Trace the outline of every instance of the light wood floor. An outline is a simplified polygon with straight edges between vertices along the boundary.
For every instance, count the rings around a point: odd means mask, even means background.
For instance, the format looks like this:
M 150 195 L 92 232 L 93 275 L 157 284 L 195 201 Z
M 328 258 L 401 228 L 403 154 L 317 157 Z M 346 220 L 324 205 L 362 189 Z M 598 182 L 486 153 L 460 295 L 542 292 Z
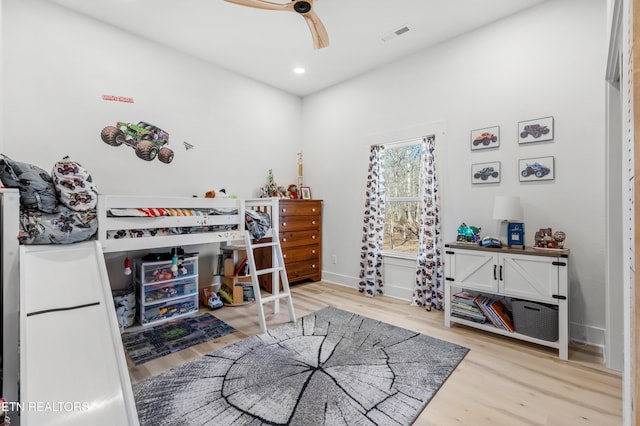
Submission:
M 443 324 L 443 312 L 428 312 L 418 307 L 412 307 L 406 302 L 382 296 L 367 298 L 353 289 L 319 282 L 299 284 L 292 287 L 295 309 L 298 317 L 330 305 L 342 309 L 465 346 L 471 350 L 430 402 L 414 424 L 435 426 L 462 425 L 509 425 L 594 425 L 601 426 L 622 424 L 622 380 L 620 375 L 602 367 L 601 353 L 588 347 L 573 344 L 569 352 L 569 361 L 558 360 L 556 350 L 527 343 L 458 325 L 448 329 Z M 138 366 L 130 365 L 130 375 L 133 383 L 252 335 L 260 332 L 255 304 L 239 307 L 226 307 L 213 311 L 214 315 L 231 325 L 238 331 L 232 334 Z M 287 308 L 282 303 L 280 314 L 267 317 L 269 328 L 288 321 Z

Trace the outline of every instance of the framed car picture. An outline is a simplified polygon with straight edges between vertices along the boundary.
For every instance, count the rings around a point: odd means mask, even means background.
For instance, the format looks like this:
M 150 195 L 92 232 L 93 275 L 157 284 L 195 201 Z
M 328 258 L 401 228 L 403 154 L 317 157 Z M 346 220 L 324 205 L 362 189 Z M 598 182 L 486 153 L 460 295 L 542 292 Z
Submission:
M 478 150 L 490 148 L 495 148 L 499 147 L 500 143 L 499 126 L 485 128 L 473 130 L 471 132 L 471 150 Z
M 532 120 L 524 121 L 518 123 L 518 142 L 521 144 L 553 140 L 554 136 L 554 132 L 553 117 L 546 117 Z
M 553 180 L 555 176 L 554 156 L 543 157 L 524 159 L 519 159 L 519 169 L 520 181 L 536 181 Z
M 500 182 L 501 174 L 500 166 L 500 162 L 498 161 L 496 162 L 492 162 L 472 164 L 471 169 L 471 180 L 472 184 L 496 183 Z

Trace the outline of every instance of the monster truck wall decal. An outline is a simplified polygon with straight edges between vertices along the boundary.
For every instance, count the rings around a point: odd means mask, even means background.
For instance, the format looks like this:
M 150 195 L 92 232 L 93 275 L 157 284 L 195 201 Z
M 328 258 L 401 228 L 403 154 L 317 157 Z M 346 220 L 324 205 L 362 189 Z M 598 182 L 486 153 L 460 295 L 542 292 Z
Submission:
M 554 157 L 542 157 L 538 158 L 524 159 L 519 160 L 520 181 L 528 181 L 551 180 L 555 179 Z
M 472 130 L 471 133 L 471 149 L 474 150 L 489 148 L 495 148 L 499 147 L 499 126 L 494 126 L 494 127 Z
M 553 116 L 538 119 L 519 122 L 518 127 L 518 140 L 520 144 L 526 143 L 546 141 L 553 139 Z
M 123 144 L 134 148 L 136 155 L 140 158 L 146 161 L 152 161 L 157 157 L 160 161 L 167 164 L 171 163 L 174 157 L 174 151 L 166 146 L 169 142 L 169 133 L 149 123 L 142 121 L 136 124 L 124 122 L 119 122 L 114 126 L 108 126 L 103 129 L 101 133 L 101 137 L 104 142 L 112 146 L 119 146 Z

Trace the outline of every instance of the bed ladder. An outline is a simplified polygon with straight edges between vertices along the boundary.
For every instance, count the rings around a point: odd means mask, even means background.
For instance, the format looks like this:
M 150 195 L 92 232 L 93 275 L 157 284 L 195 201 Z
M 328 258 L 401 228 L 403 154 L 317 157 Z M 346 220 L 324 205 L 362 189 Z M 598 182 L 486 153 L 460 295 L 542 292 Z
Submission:
M 296 320 L 290 288 L 285 267 L 283 253 L 277 232 L 273 232 L 272 241 L 261 243 L 253 243 L 251 235 L 249 231 L 245 231 L 245 235 L 244 240 L 246 249 L 247 261 L 259 317 L 259 321 L 262 333 L 266 333 L 267 329 L 264 308 L 265 303 L 273 302 L 273 314 L 279 313 L 279 303 L 280 299 L 286 299 L 290 321 L 295 323 Z M 273 264 L 271 268 L 257 270 L 255 265 L 254 248 L 272 247 L 272 260 Z M 270 273 L 274 275 L 271 295 L 262 298 L 258 277 Z M 282 286 L 281 292 L 279 282 L 276 278 L 275 273 L 279 273 Z

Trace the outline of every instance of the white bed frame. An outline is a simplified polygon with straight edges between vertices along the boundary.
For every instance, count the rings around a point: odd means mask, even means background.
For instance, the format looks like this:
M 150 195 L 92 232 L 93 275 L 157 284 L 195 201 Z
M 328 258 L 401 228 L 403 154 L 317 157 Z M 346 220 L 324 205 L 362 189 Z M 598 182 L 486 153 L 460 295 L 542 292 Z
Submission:
M 278 231 L 278 198 L 251 199 L 205 198 L 116 196 L 108 195 L 100 195 L 98 199 L 98 239 L 105 253 L 199 244 L 205 244 L 238 240 L 243 240 L 246 228 L 244 218 L 246 209 L 260 210 L 270 215 L 272 224 L 271 229 L 273 233 Z M 107 215 L 108 211 L 114 208 L 173 208 L 196 209 L 237 209 L 237 214 L 229 215 L 138 217 L 111 217 Z M 198 227 L 212 225 L 237 225 L 237 230 L 216 231 L 187 234 L 166 235 L 150 237 L 116 239 L 107 237 L 109 231 L 115 231 L 125 229 L 140 229 L 182 227 Z
M 129 251 L 237 241 L 243 240 L 246 231 L 245 220 L 245 209 L 259 210 L 268 213 L 271 218 L 271 230 L 265 237 L 276 236 L 279 228 L 278 217 L 278 198 L 246 199 L 175 197 L 99 195 L 97 208 L 98 222 L 98 231 L 97 238 L 104 253 L 124 252 Z M 19 193 L 17 189 L 0 188 L 0 195 L 2 254 L 2 284 L 3 374 L 2 396 L 8 401 L 18 401 L 19 355 L 20 255 L 20 247 L 17 237 L 19 233 Z M 106 214 L 111 208 L 138 208 L 237 209 L 237 214 L 227 215 L 144 217 L 111 217 Z M 116 239 L 106 237 L 109 231 L 125 229 L 138 229 L 222 225 L 236 224 L 238 229 L 187 234 L 161 235 L 137 238 L 128 238 Z M 275 271 L 272 278 L 275 285 L 279 285 L 279 274 Z M 274 312 L 278 307 L 274 302 Z

